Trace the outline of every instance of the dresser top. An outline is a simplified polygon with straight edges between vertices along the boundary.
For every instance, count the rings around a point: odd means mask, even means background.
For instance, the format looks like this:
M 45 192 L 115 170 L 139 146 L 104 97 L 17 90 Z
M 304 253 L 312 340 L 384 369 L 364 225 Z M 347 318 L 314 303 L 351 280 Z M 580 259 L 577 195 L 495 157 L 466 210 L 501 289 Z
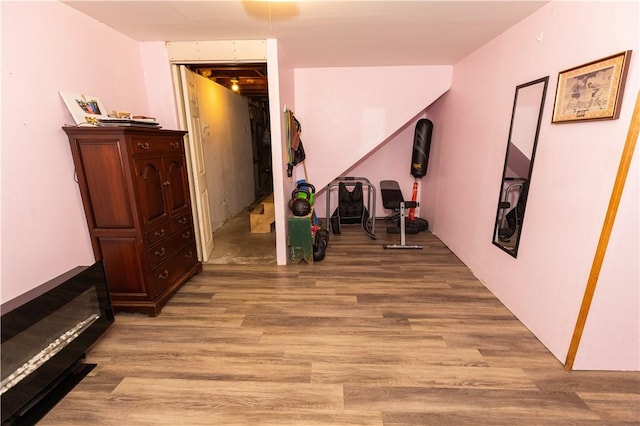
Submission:
M 110 126 L 106 127 L 92 126 L 63 126 L 62 128 L 68 135 L 87 134 L 98 134 L 102 135 L 111 134 L 116 134 L 120 135 L 125 134 L 148 134 L 177 135 L 182 136 L 187 133 L 187 131 L 179 130 L 172 130 L 155 128 L 140 126 Z

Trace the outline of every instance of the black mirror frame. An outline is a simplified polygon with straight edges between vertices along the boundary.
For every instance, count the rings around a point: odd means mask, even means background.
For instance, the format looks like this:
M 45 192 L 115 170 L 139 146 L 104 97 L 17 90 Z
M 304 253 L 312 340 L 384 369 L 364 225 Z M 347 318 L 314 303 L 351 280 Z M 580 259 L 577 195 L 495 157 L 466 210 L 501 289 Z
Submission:
M 518 253 L 522 229 L 524 221 L 526 206 L 534 162 L 538 141 L 549 79 L 549 75 L 520 85 L 516 86 L 512 111 L 509 133 L 502 176 L 500 184 L 500 190 L 498 196 L 498 202 L 492 237 L 492 243 L 508 254 L 516 258 Z M 518 94 L 520 89 L 535 85 L 540 83 L 544 84 L 542 92 L 538 116 L 527 177 L 522 190 L 523 194 L 522 207 L 522 212 L 519 229 L 516 229 L 515 242 L 513 249 L 508 249 L 505 244 L 500 244 L 498 236 L 499 223 L 500 223 L 501 204 L 504 188 L 504 183 L 509 178 L 506 178 L 509 155 L 510 142 L 512 138 L 513 129 L 516 110 L 518 103 Z

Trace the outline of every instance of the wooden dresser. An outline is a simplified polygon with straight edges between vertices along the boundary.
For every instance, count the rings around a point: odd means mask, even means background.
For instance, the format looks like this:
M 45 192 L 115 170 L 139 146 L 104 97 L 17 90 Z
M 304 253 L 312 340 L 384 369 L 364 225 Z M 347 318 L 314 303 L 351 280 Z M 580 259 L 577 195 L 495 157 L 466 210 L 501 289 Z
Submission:
M 202 269 L 197 254 L 191 207 L 183 138 L 186 132 L 135 127 L 62 127 L 68 135 L 89 230 L 96 260 L 103 259 L 113 307 L 117 310 L 137 311 L 156 316 L 167 301 L 181 285 Z

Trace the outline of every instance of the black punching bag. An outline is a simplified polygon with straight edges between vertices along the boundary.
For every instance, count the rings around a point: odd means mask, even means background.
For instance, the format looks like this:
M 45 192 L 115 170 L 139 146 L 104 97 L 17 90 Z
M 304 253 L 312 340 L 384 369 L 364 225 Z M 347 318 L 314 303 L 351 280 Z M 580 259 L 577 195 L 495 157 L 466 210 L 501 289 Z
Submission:
M 427 119 L 419 119 L 415 128 L 413 149 L 411 165 L 411 175 L 417 179 L 426 176 L 430 148 L 433 128 L 433 123 Z

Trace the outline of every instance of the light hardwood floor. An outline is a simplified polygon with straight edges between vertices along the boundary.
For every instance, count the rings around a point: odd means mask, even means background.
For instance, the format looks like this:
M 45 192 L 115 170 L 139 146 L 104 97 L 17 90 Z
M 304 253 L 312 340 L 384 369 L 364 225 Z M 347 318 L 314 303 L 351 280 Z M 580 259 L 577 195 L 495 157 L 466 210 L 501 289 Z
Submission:
M 114 326 L 89 354 L 88 361 L 99 365 L 39 423 L 43 425 L 492 425 L 636 425 L 640 423 L 640 372 L 565 372 L 560 362 L 495 298 L 439 240 L 429 233 L 407 236 L 408 242 L 424 244 L 423 250 L 382 250 L 382 242 L 397 242 L 400 235 L 386 235 L 383 222 L 378 222 L 378 241 L 371 241 L 358 226 L 344 227 L 342 236 L 332 235 L 326 259 L 322 262 L 282 267 L 271 265 L 206 265 L 203 272 L 184 285 L 156 319 L 136 314 L 117 314 Z

